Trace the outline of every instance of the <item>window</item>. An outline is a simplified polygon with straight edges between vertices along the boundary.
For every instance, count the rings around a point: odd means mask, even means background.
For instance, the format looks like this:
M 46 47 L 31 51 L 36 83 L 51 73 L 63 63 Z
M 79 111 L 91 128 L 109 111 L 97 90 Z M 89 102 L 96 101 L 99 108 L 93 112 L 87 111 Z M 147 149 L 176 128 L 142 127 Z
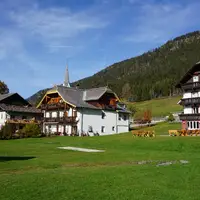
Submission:
M 196 129 L 196 122 L 193 122 L 194 126 L 194 129 Z
M 59 116 L 62 117 L 63 117 L 64 113 L 63 111 L 60 111 Z
M 106 118 L 105 117 L 105 113 L 103 111 L 102 113 L 102 119 Z
M 73 116 L 76 117 L 77 117 L 77 111 L 75 110 L 73 110 Z
M 120 122 L 121 118 L 121 114 L 119 114 L 118 119 Z
M 105 131 L 105 126 L 101 126 L 101 132 L 104 133 Z
M 196 75 L 194 76 L 193 77 L 193 82 L 198 82 L 199 81 L 199 77 Z
M 115 127 L 113 125 L 112 130 L 113 131 L 115 131 Z
M 192 130 L 193 126 L 191 125 L 193 125 L 191 121 L 190 123 L 190 127 Z
M 193 107 L 193 113 L 196 113 L 194 114 L 198 113 L 198 107 Z
M 123 117 L 125 122 L 127 119 L 127 117 L 124 113 L 124 115 Z
M 199 129 L 199 122 L 197 120 L 197 129 Z
M 50 113 L 48 112 L 46 112 L 46 118 L 49 118 L 50 117 Z
M 188 121 L 187 124 L 188 128 L 190 128 L 190 123 Z
M 93 132 L 93 127 L 92 126 L 88 126 L 88 132 Z
M 58 117 L 57 114 L 58 113 L 54 111 L 53 113 L 52 111 L 52 116 L 50 117 L 54 118 Z

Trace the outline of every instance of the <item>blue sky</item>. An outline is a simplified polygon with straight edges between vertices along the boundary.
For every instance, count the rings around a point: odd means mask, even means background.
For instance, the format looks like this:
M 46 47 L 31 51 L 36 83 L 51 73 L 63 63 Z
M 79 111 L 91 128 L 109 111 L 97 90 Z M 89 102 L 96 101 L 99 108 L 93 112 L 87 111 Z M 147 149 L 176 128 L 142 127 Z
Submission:
M 70 77 L 70 82 L 92 75 L 102 69 L 114 63 L 143 53 L 159 46 L 168 40 L 185 33 L 200 29 L 200 22 L 198 14 L 200 7 L 200 0 L 95 0 L 15 0 L 0 0 L 0 11 L 1 15 L 0 22 L 0 79 L 6 82 L 9 87 L 11 92 L 17 92 L 26 98 L 41 89 L 49 87 L 63 82 L 66 65 L 67 63 L 69 67 Z

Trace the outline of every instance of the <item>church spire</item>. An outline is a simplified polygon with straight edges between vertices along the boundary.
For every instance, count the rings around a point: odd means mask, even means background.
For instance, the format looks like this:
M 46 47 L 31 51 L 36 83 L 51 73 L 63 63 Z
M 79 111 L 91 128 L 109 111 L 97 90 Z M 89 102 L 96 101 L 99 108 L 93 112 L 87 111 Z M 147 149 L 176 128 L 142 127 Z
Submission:
M 70 87 L 69 79 L 69 75 L 68 66 L 66 66 L 65 78 L 63 86 L 68 87 Z

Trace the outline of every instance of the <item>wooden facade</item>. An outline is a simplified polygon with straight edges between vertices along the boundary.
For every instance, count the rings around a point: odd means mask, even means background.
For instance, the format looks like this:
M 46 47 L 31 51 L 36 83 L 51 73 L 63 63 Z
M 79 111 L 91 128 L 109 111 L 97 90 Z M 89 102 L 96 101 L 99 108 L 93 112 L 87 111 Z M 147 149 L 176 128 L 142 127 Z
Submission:
M 112 110 L 116 110 L 117 108 L 117 104 L 118 100 L 114 94 L 112 93 L 106 93 L 100 98 L 101 99 L 95 100 L 88 101 L 88 103 L 96 107 L 103 109 Z
M 183 93 L 183 98 L 181 99 L 179 104 L 183 106 L 183 113 L 179 115 L 180 119 L 181 121 L 182 119 L 182 128 L 185 129 L 191 130 L 195 130 L 200 128 L 200 63 L 196 63 L 183 77 L 177 85 L 178 88 L 182 89 Z
M 56 92 L 55 93 L 47 94 L 43 100 L 40 106 L 40 108 L 44 114 L 43 120 L 44 130 L 47 133 L 53 131 L 51 130 L 52 126 L 57 127 L 55 128 L 54 128 L 53 132 L 59 134 L 57 135 L 64 134 L 62 135 L 67 135 L 66 127 L 69 126 L 71 127 L 70 135 L 76 135 L 77 133 L 77 121 L 78 123 L 77 116 L 77 111 L 75 107 L 64 101 L 60 95 Z
M 32 124 L 32 123 L 40 125 L 42 116 L 41 110 L 37 109 L 29 104 L 29 102 L 27 101 L 17 93 L 12 93 L 10 94 L 0 95 L 0 128 L 6 124 L 11 124 L 16 128 L 14 129 L 19 129 L 23 128 L 26 124 Z

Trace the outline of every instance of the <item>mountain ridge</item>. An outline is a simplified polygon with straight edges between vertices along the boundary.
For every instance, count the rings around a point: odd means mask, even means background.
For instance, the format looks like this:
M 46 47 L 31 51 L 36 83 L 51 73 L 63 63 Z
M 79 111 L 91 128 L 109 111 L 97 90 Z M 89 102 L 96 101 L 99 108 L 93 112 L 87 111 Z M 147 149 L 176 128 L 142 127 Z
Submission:
M 147 100 L 160 97 L 177 95 L 182 94 L 180 90 L 175 88 L 176 84 L 188 69 L 192 67 L 196 62 L 200 61 L 200 31 L 196 31 L 179 36 L 167 42 L 159 47 L 135 57 L 129 58 L 125 60 L 115 63 L 92 75 L 72 83 L 72 87 L 79 85 L 80 88 L 86 89 L 94 87 L 108 86 L 117 93 L 119 97 L 124 98 L 130 101 L 138 101 Z M 29 102 L 35 105 L 45 93 L 46 89 L 42 90 L 28 98 Z

